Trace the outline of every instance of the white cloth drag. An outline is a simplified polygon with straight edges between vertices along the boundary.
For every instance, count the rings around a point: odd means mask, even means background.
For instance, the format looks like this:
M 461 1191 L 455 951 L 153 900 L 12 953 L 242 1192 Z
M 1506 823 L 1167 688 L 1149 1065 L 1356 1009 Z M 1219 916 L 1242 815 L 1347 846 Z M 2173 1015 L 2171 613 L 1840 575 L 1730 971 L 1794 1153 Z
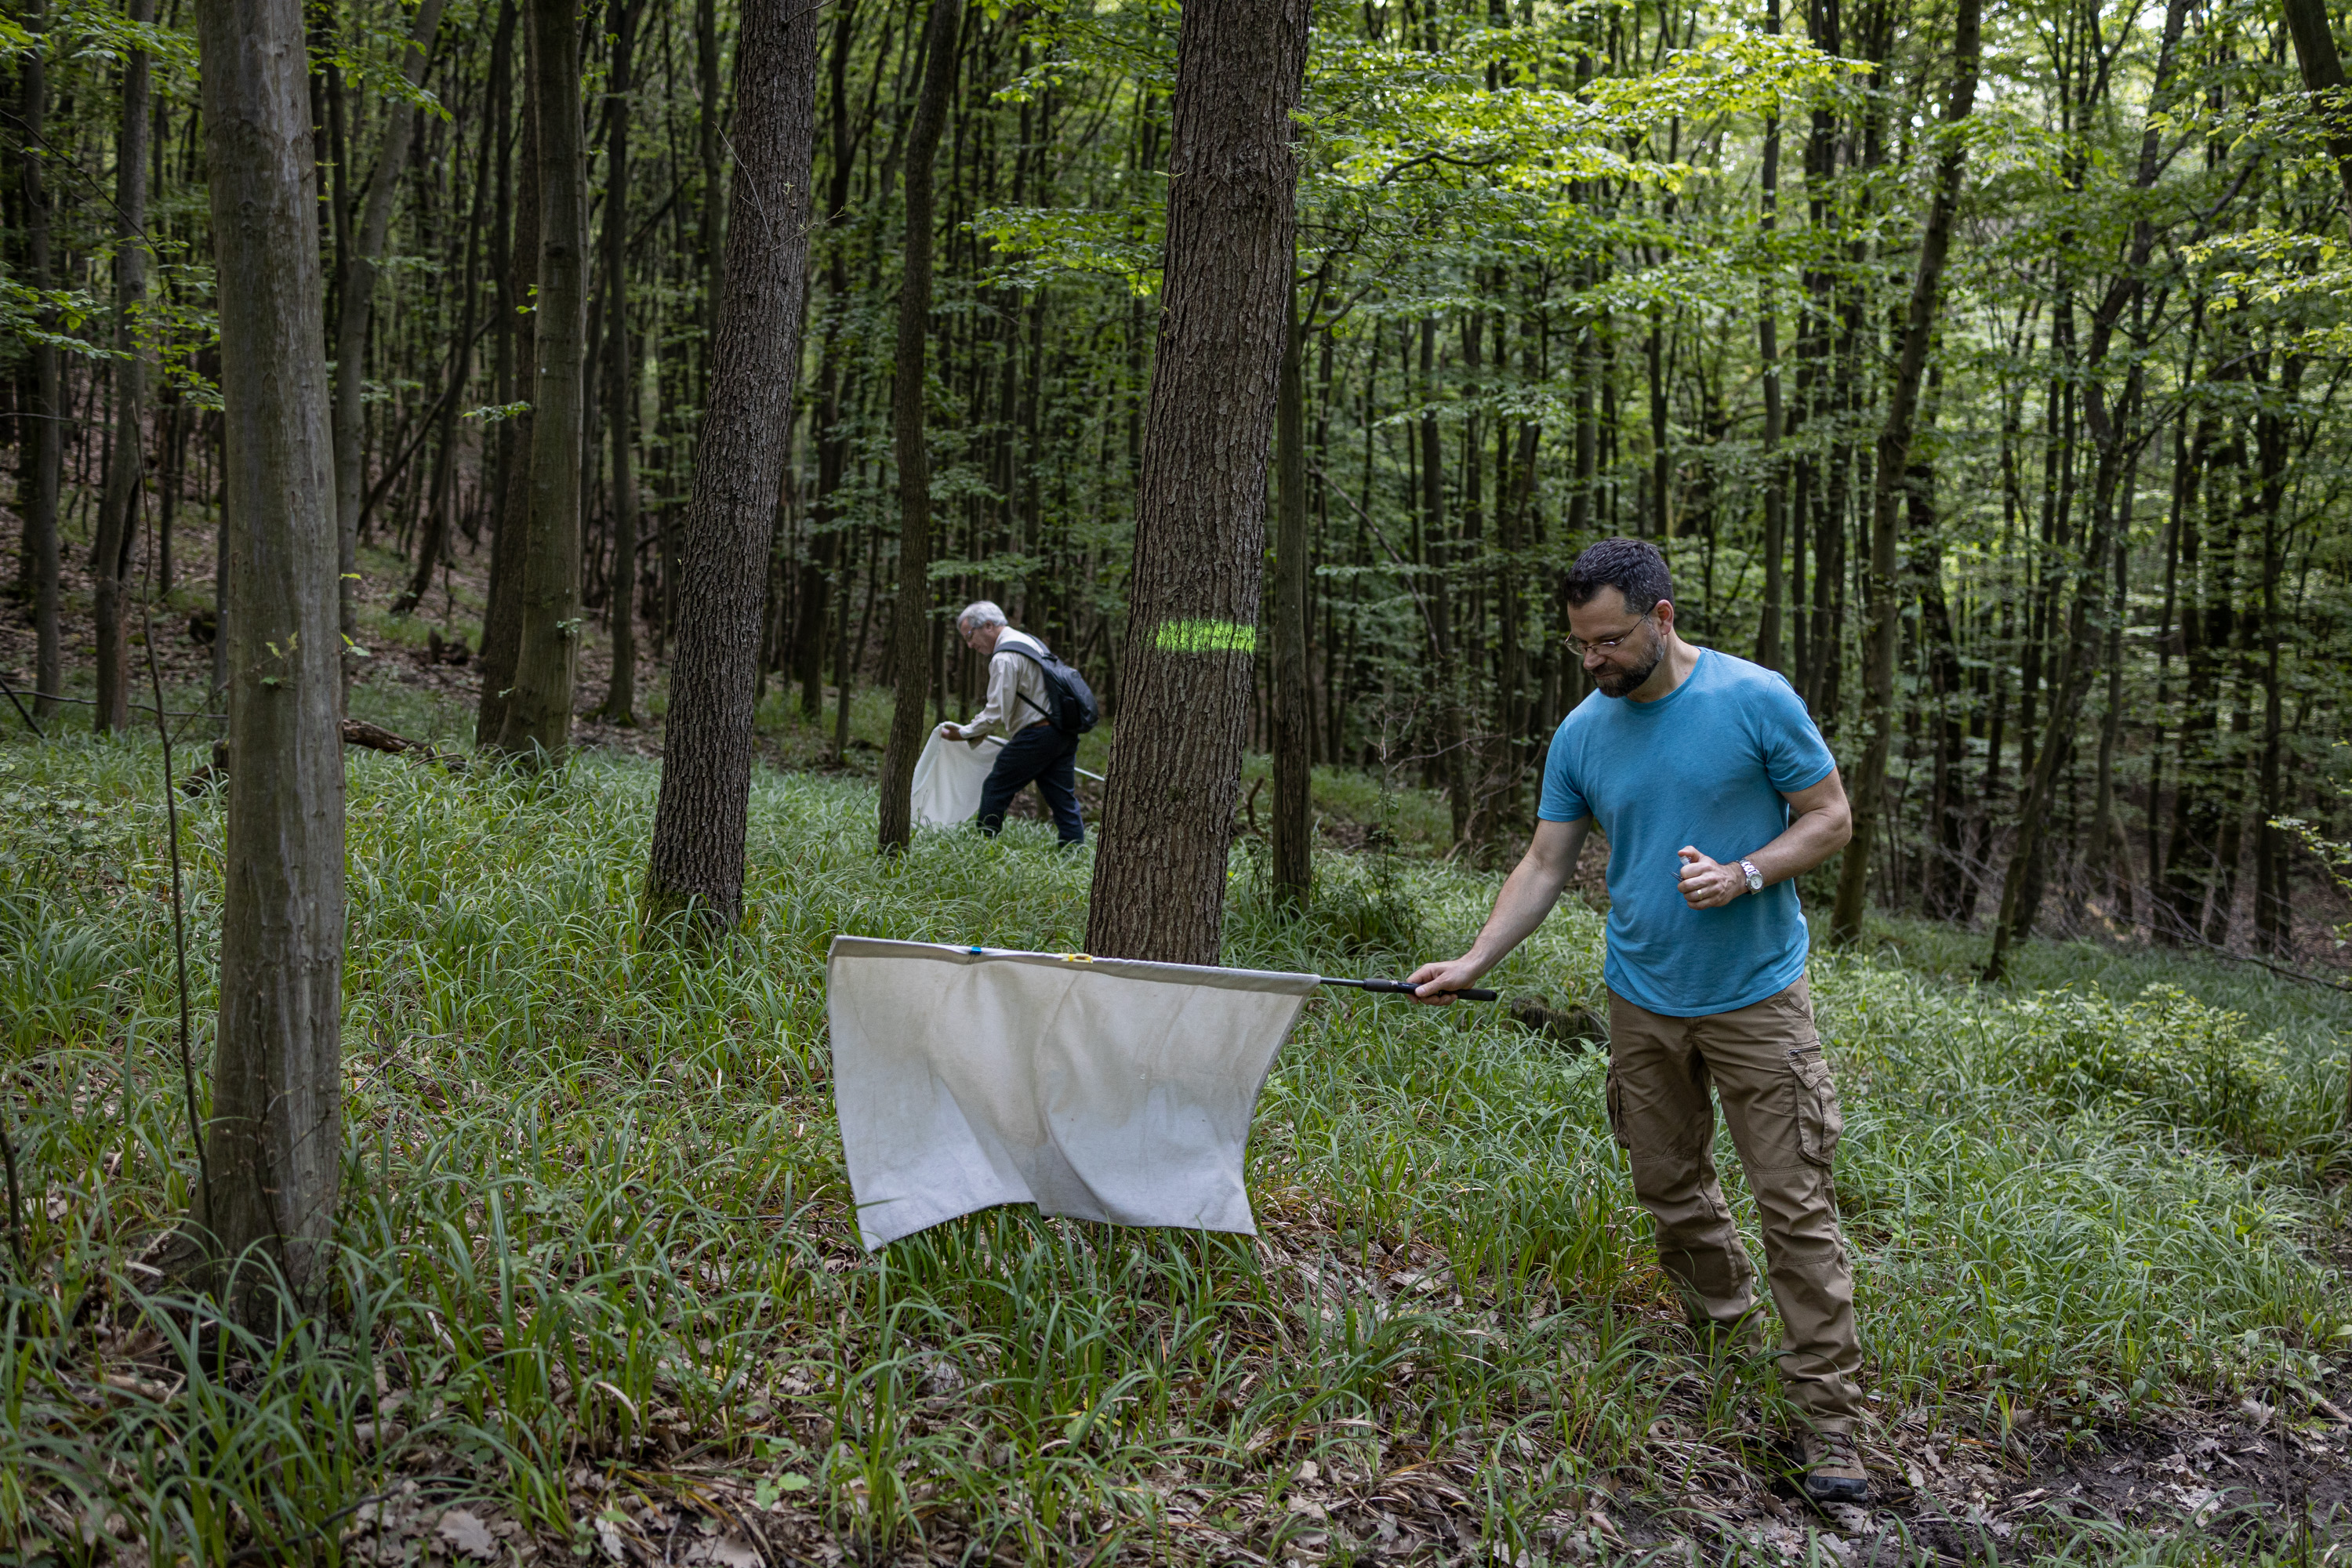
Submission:
M 912 818 L 916 826 L 953 826 L 971 821 L 979 812 L 982 789 L 1000 747 L 989 744 L 973 744 L 942 738 L 935 728 L 918 760 L 911 790 Z
M 828 1007 L 838 1117 L 864 1243 L 872 1249 L 944 1220 L 997 1204 L 1034 1202 L 1044 1213 L 1113 1223 L 1255 1233 L 1242 1168 L 1252 1112 L 1277 1050 L 1317 976 L 935 945 L 837 935 L 829 950 Z

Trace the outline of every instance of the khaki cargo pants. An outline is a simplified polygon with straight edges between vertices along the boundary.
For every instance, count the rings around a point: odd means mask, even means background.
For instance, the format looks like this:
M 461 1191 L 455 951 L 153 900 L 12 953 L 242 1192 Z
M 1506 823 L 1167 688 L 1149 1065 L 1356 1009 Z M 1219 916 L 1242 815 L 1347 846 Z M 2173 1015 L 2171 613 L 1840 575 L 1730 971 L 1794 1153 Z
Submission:
M 1689 1018 L 1656 1015 L 1612 994 L 1608 1111 L 1616 1138 L 1628 1150 L 1636 1195 L 1654 1222 L 1659 1255 L 1696 1326 L 1739 1333 L 1757 1310 L 1752 1267 L 1721 1190 L 1712 1154 L 1715 1127 L 1708 1087 L 1717 1092 L 1761 1218 L 1771 1293 L 1785 1329 L 1778 1363 L 1788 1395 L 1822 1429 L 1849 1429 L 1861 1409 L 1861 1354 L 1852 1300 L 1851 1272 L 1834 1211 L 1830 1166 L 1843 1124 L 1836 1092 L 1822 1051 L 1804 979 L 1760 1003 L 1723 1014 Z

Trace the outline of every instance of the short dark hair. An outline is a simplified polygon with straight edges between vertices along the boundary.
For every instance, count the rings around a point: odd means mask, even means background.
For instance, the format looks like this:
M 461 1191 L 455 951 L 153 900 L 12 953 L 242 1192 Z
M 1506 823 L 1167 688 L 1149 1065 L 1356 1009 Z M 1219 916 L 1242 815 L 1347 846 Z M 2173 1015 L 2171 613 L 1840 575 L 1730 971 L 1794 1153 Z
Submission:
M 1673 598 L 1669 566 L 1657 547 L 1644 540 L 1614 536 L 1593 543 L 1578 555 L 1569 574 L 1564 592 L 1569 605 L 1580 608 L 1590 603 L 1604 585 L 1620 589 L 1629 611 L 1646 616 L 1659 602 Z

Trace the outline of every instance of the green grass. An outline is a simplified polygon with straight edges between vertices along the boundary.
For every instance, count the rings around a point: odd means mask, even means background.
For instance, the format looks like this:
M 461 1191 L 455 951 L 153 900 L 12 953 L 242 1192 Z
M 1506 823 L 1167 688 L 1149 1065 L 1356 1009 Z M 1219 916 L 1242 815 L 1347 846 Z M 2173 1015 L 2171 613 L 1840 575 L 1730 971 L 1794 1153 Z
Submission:
M 1311 1002 L 1265 1090 L 1250 1153 L 1258 1239 L 1088 1226 L 1005 1209 L 940 1226 L 867 1258 L 855 1246 L 830 1100 L 821 973 L 835 931 L 1060 950 L 1081 945 L 1090 861 L 1049 853 L 1050 829 L 1016 821 L 1000 840 L 929 834 L 898 864 L 871 855 L 871 784 L 856 775 L 756 774 L 744 933 L 715 959 L 640 940 L 633 911 L 658 774 L 651 763 L 590 754 L 538 781 L 351 753 L 345 1195 L 333 1287 L 277 1340 L 246 1339 L 146 1296 L 139 1252 L 184 1209 L 194 1172 L 177 1064 L 156 748 L 79 739 L 0 745 L 0 1066 L 27 1195 L 30 1278 L 10 1277 L 0 1330 L 0 1541 L 68 1561 L 110 1540 L 202 1561 L 398 1556 L 453 1502 L 589 1555 L 656 1532 L 645 1504 L 760 1532 L 776 1549 L 1016 1562 L 1349 1554 L 1353 1538 L 1315 1511 L 1372 1483 L 1446 1493 L 1454 1542 L 1561 1562 L 1685 1496 L 1771 1468 L 1780 1404 L 1763 1366 L 1710 1377 L 1677 1325 L 1601 1110 L 1601 1058 L 1558 1050 L 1489 1008 L 1433 1012 L 1349 994 Z M 2347 1010 L 2337 999 L 2245 971 L 2030 946 L 2013 991 L 1962 984 L 1964 938 L 1899 925 L 1866 957 L 1817 960 L 1814 989 L 1848 1109 L 1838 1186 L 1855 1253 L 1881 1452 L 1910 1422 L 1999 1436 L 2021 1411 L 2082 1434 L 2253 1393 L 2299 1409 L 2334 1375 L 2352 1303 L 2322 1248 L 2337 1222 Z M 1237 853 L 1227 960 L 1340 973 L 1391 970 L 1467 941 L 1496 879 L 1405 854 L 1323 857 L 1316 907 L 1278 915 Z M 1598 984 L 1600 919 L 1566 907 L 1498 975 L 1507 991 L 1580 1001 Z M 222 823 L 215 802 L 183 813 L 200 1056 L 211 1013 Z M 2074 1561 L 2197 1562 L 2181 1542 L 2075 1530 L 2051 1538 Z M 404 732 L 455 740 L 465 721 L 374 684 L 359 709 Z

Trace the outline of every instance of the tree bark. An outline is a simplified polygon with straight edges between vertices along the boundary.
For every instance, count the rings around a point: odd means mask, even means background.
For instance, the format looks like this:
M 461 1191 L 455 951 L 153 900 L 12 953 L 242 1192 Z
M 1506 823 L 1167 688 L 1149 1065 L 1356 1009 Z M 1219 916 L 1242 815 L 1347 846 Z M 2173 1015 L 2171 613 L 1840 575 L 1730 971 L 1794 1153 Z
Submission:
M 481 231 L 493 145 L 494 126 L 482 138 L 478 151 L 469 213 L 464 233 L 462 274 L 450 352 L 450 377 L 436 416 L 439 431 L 424 528 L 411 579 L 389 608 L 394 616 L 404 616 L 415 610 L 429 591 L 433 573 L 447 552 L 454 503 L 450 493 L 455 466 L 459 403 L 472 374 Z M 508 25 L 502 20 L 499 37 L 493 50 L 494 65 L 502 59 Z
M 520 604 L 515 673 L 497 749 L 526 765 L 543 766 L 560 761 L 568 750 L 580 635 L 581 486 L 585 334 L 587 222 L 579 62 L 579 10 L 576 0 L 530 0 L 524 7 L 538 142 L 540 226 L 529 510 L 518 588 Z
M 2306 90 L 2314 96 L 2315 110 L 2324 128 L 2328 150 L 2336 166 L 2343 192 L 2347 226 L 2352 226 L 2352 106 L 2345 100 L 2346 77 L 2333 36 L 2326 0 L 2280 0 Z
M 299 1289 L 322 1273 L 341 1168 L 339 1012 L 344 924 L 344 796 L 335 566 L 337 547 L 316 193 L 301 6 L 297 0 L 199 0 L 196 10 L 216 275 L 239 282 L 219 292 L 224 453 L 229 749 L 218 1017 L 205 1169 L 193 1236 L 218 1264 L 267 1256 Z M 264 1284 L 247 1270 L 225 1284 L 231 1300 L 250 1300 Z
M 100 733 L 120 732 L 128 725 L 129 660 L 125 569 L 135 526 L 144 468 L 143 418 L 147 398 L 147 361 L 138 334 L 146 295 L 150 61 L 146 51 L 133 48 L 125 52 L 121 83 L 121 122 L 116 165 L 114 279 L 115 287 L 113 431 L 92 552 L 96 652 L 94 728 Z M 154 0 L 129 0 L 126 18 L 137 26 L 153 23 Z
M 1757 646 L 1757 663 L 1776 671 L 1780 668 L 1785 568 L 1786 524 L 1779 447 L 1783 434 L 1783 414 L 1778 350 L 1778 324 L 1769 274 L 1760 285 L 1758 331 L 1763 404 L 1762 454 L 1764 592 Z M 1780 124 L 1777 112 L 1766 119 L 1760 158 L 1759 231 L 1768 246 L 1776 231 Z M 1768 0 L 1765 33 L 1777 37 L 1781 31 L 1780 0 Z
M 1853 836 L 1844 849 L 1830 939 L 1836 945 L 1849 945 L 1859 937 L 1867 898 L 1870 861 L 1880 817 L 1894 729 L 1894 684 L 1901 617 L 1897 585 L 1900 510 L 1919 397 L 1934 329 L 1938 290 L 1954 224 L 1966 150 L 1957 130 L 1971 112 L 1979 79 L 1980 0 L 1959 0 L 1955 23 L 1953 82 L 1944 118 L 1944 136 L 1906 319 L 1902 346 L 1885 422 L 1877 438 L 1871 530 L 1869 660 L 1864 699 L 1866 750 L 1852 787 Z
M 520 637 L 522 570 L 528 542 L 534 418 L 528 406 L 507 422 L 500 437 L 506 445 L 502 491 L 499 495 L 478 660 L 482 681 L 476 731 L 478 748 L 494 748 L 505 726 Z M 536 384 L 536 313 L 521 312 L 519 302 L 530 298 L 536 284 L 540 232 L 535 94 L 527 68 L 525 95 L 518 138 L 514 229 L 505 295 L 513 321 L 514 387 L 534 392 Z
M 817 452 L 817 489 L 811 518 L 818 537 L 812 549 L 811 570 L 828 568 L 840 579 L 835 645 L 845 646 L 849 605 L 845 590 L 852 557 L 839 495 L 846 475 L 849 446 L 842 392 L 842 342 L 845 313 L 851 309 L 845 245 L 838 239 L 829 247 L 827 306 L 821 358 L 821 390 L 812 434 Z M 823 220 L 829 225 L 842 221 L 849 203 L 856 147 L 850 130 L 847 74 L 856 16 L 853 6 L 836 10 L 831 44 L 827 51 L 830 174 Z M 813 720 L 823 717 L 822 676 L 826 584 L 804 575 L 803 609 L 796 654 L 802 711 Z M 835 658 L 835 673 L 845 702 L 849 678 L 845 658 Z
M 842 572 L 847 551 L 837 495 L 845 475 L 847 438 L 841 430 L 841 338 L 847 291 L 845 247 L 837 241 L 831 247 L 818 403 L 812 415 L 811 438 L 817 456 L 816 492 L 811 510 L 811 538 L 806 561 L 801 565 L 791 662 L 803 716 L 820 720 L 823 710 L 823 673 L 833 579 Z M 822 220 L 825 224 L 839 222 L 848 204 L 857 144 L 849 126 L 848 68 L 856 16 L 854 5 L 836 8 L 827 49 L 829 174 Z M 836 613 L 846 616 L 845 599 Z
M 899 587 L 893 620 L 890 662 L 894 689 L 893 719 L 881 770 L 877 840 L 884 853 L 902 851 L 911 837 L 911 783 L 925 729 L 925 700 L 929 683 L 931 626 L 929 460 L 926 444 L 927 342 L 932 279 L 933 169 L 956 65 L 964 0 L 932 0 L 925 30 L 923 74 L 905 153 L 905 230 L 893 394 L 893 419 L 900 510 Z
M 1928 829 L 1922 902 L 1930 919 L 1962 919 L 1964 890 L 1969 883 L 1963 832 L 1968 814 L 1965 776 L 1966 743 L 1960 709 L 1967 697 L 1963 667 L 1941 578 L 1942 558 L 1932 533 L 1932 513 L 1918 492 L 1932 482 L 1932 473 L 1915 465 L 1914 500 L 1919 518 L 1913 533 L 1913 570 L 1919 583 L 1921 651 L 1935 704 L 1935 739 L 1929 792 Z
M 744 6 L 738 50 L 733 140 L 737 157 L 709 409 L 698 447 L 694 490 L 686 516 L 678 579 L 679 616 L 671 672 L 671 702 L 646 899 L 649 922 L 690 909 L 707 929 L 730 928 L 740 916 L 758 644 L 774 508 L 784 465 L 803 327 L 799 308 L 808 258 L 810 182 L 814 133 L 817 17 L 803 0 L 750 0 Z
M 394 204 L 414 136 L 416 110 L 405 101 L 387 101 L 386 126 L 359 230 L 346 258 L 338 289 L 333 388 L 335 500 L 339 536 L 339 612 L 346 680 L 353 671 L 353 651 L 358 647 L 359 530 L 366 498 L 364 387 L 375 282 L 387 241 Z M 444 0 L 421 0 L 402 61 L 404 74 L 412 89 L 422 81 Z
M 1296 168 L 1292 116 L 1300 100 L 1309 10 L 1307 0 L 1196 0 L 1181 13 L 1173 106 L 1163 300 L 1141 452 L 1129 615 L 1107 810 L 1092 886 L 1087 942 L 1097 954 L 1198 963 L 1216 962 L 1259 605 L 1269 437 L 1285 343 L 1285 297 L 1294 264 Z
M 2290 947 L 2293 923 L 2287 835 L 2274 824 L 2288 812 L 2282 784 L 2284 733 L 2280 587 L 2293 525 L 2284 516 L 2289 468 L 2288 413 L 2297 403 L 2304 363 L 2301 354 L 2289 353 L 2283 367 L 2277 399 L 2266 397 L 2256 417 L 2256 446 L 2260 484 L 2254 502 L 2262 519 L 2259 624 L 2248 626 L 2243 653 L 2249 675 L 2259 681 L 2263 700 L 2263 739 L 2256 772 L 2256 891 L 2254 907 L 2256 943 L 2263 952 L 2283 956 Z M 2258 676 L 2254 668 L 2257 653 L 2261 659 Z
M 19 509 L 25 523 L 24 551 L 30 572 L 37 629 L 33 710 L 37 721 L 53 717 L 61 688 L 59 498 L 65 410 L 58 351 L 47 343 L 37 342 L 31 349 L 29 426 L 20 445 L 30 452 L 19 458 Z M 26 26 L 39 40 L 20 64 L 21 110 L 26 132 L 19 174 L 25 207 L 26 271 L 32 288 L 52 289 L 49 206 L 43 169 L 47 88 L 46 71 L 47 5 L 28 9 Z M 55 311 L 44 309 L 37 316 L 45 331 L 55 331 Z
M 631 373 L 627 288 L 627 194 L 629 105 L 636 8 L 629 0 L 613 0 L 609 89 L 614 98 L 608 129 L 604 246 L 611 325 L 607 416 L 611 445 L 614 549 L 609 605 L 613 668 L 602 714 L 615 724 L 634 725 L 635 557 L 638 541 L 639 508 L 634 447 L 635 380 Z
M 1286 328 L 1276 396 L 1277 513 L 1275 585 L 1269 622 L 1272 637 L 1273 885 L 1277 900 L 1303 908 L 1312 893 L 1311 719 L 1307 653 L 1309 584 L 1303 365 L 1304 339 L 1297 315 L 1297 289 L 1294 275 L 1287 287 Z
M 711 367 L 709 356 L 715 347 L 720 286 L 720 225 L 722 214 L 723 174 L 719 147 L 722 83 L 716 0 L 696 0 L 695 12 L 698 71 L 702 98 L 697 118 L 697 150 L 702 184 L 698 231 L 702 288 L 698 297 L 698 320 L 704 331 L 706 384 Z
M 175 585 L 174 524 L 184 480 L 188 406 L 180 396 L 177 389 L 166 382 L 157 425 L 161 451 L 156 529 L 156 593 L 159 602 L 167 602 Z
M 2116 911 L 2127 922 L 2134 920 L 2129 843 L 2116 808 L 2116 764 L 2125 710 L 2124 632 L 2128 615 L 2130 552 L 2127 543 L 2115 552 L 2112 593 L 2108 607 L 2105 656 L 2107 667 L 2105 709 L 2101 718 L 2094 796 L 2092 860 L 2103 864 L 2108 892 Z M 2132 453 L 2120 490 L 2119 539 L 2129 541 L 2137 451 Z

